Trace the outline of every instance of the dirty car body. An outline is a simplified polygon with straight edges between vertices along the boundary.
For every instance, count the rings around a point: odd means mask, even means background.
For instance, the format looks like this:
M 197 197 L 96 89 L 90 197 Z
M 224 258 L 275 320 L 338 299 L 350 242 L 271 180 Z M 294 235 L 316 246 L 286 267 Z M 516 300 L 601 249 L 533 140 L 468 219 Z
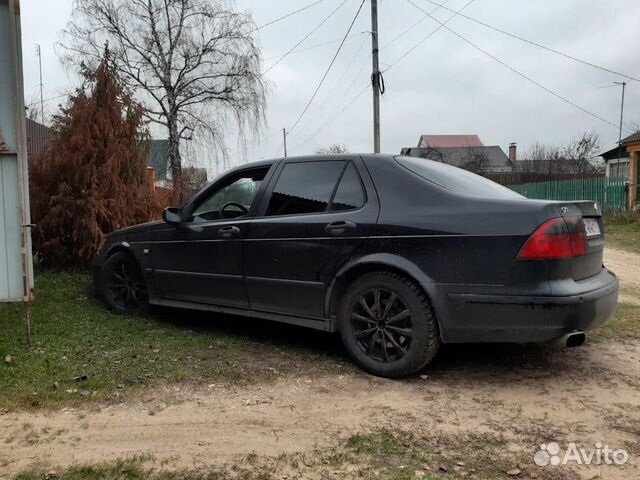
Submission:
M 549 342 L 591 330 L 606 321 L 617 303 L 618 283 L 616 276 L 603 266 L 604 224 L 599 206 L 591 201 L 532 201 L 475 174 L 434 161 L 398 156 L 352 154 L 287 158 L 248 164 L 225 174 L 178 209 L 168 209 L 163 221 L 134 226 L 108 235 L 93 264 L 99 289 L 102 267 L 115 252 L 125 252 L 139 266 L 149 304 L 233 313 L 296 324 L 328 331 L 341 330 L 349 315 L 359 316 L 354 305 L 346 314 L 341 309 L 352 284 L 368 274 L 383 272 L 411 286 L 434 317 L 437 342 Z M 380 349 L 379 358 L 393 360 L 386 347 L 410 351 L 411 340 L 387 337 L 382 310 L 400 309 L 405 303 L 413 315 L 416 310 L 400 287 L 386 286 L 382 279 L 378 288 L 373 281 L 371 304 L 369 324 L 353 334 L 376 330 L 379 339 L 360 346 L 363 351 Z M 404 304 L 387 306 L 400 295 Z M 234 188 L 242 194 L 227 193 Z

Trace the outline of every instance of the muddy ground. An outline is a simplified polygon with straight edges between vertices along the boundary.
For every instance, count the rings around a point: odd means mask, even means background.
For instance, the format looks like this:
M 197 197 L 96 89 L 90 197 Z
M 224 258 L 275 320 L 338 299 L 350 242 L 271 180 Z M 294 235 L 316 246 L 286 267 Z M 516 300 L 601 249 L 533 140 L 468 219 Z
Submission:
M 170 470 L 199 469 L 242 462 L 250 455 L 273 459 L 282 453 L 315 455 L 342 443 L 355 434 L 381 430 L 433 438 L 464 439 L 467 443 L 478 434 L 487 434 L 500 439 L 495 455 L 513 459 L 513 469 L 505 477 L 531 478 L 640 479 L 640 342 L 608 340 L 576 349 L 553 351 L 534 346 L 503 345 L 447 346 L 421 377 L 399 381 L 381 379 L 356 371 L 336 375 L 288 378 L 272 383 L 239 388 L 222 385 L 178 385 L 144 393 L 132 400 L 95 407 L 39 412 L 11 412 L 0 416 L 0 478 L 8 478 L 26 469 L 64 469 L 75 464 L 94 464 L 148 453 L 154 468 Z M 563 449 L 571 442 L 590 450 L 598 441 L 614 449 L 626 449 L 630 458 L 624 466 L 611 465 L 536 467 L 532 457 L 541 445 L 557 441 Z M 605 262 L 620 276 L 624 289 L 622 298 L 627 303 L 640 303 L 640 256 L 608 249 Z M 303 464 L 294 472 L 276 472 L 274 477 L 342 478 L 357 474 L 357 468 L 336 464 L 328 474 Z M 433 474 L 452 477 L 456 472 L 437 472 Z M 446 446 L 455 450 L 455 442 Z

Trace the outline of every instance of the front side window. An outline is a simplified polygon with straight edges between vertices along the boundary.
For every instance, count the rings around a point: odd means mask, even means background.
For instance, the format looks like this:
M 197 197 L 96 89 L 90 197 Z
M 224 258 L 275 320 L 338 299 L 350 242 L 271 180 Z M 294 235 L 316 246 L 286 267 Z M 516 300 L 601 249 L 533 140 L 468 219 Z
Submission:
M 345 161 L 324 161 L 320 162 L 310 162 L 290 163 L 285 165 L 276 183 L 269 203 L 267 212 L 267 216 L 316 213 L 326 211 L 331 200 L 337 182 L 345 166 Z
M 233 177 L 219 188 L 212 192 L 195 208 L 188 221 L 196 223 L 243 217 L 247 214 L 262 182 L 269 168 L 266 168 L 244 173 L 236 177 Z

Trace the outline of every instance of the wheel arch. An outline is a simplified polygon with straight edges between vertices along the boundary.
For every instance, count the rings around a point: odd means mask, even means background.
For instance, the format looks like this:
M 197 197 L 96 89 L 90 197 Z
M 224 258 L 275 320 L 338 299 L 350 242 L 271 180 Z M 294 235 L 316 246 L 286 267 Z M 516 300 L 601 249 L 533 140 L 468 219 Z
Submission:
M 118 252 L 122 251 L 134 257 L 135 259 L 135 256 L 131 246 L 128 242 L 124 241 L 113 244 L 106 253 L 105 257 L 108 258 Z
M 103 260 L 98 269 L 94 270 L 94 284 L 98 292 L 110 308 L 119 313 L 137 313 L 146 311 L 148 303 L 149 286 L 143 269 L 141 268 L 140 263 L 130 246 L 127 242 L 119 242 L 106 250 L 101 256 Z M 144 297 L 138 297 L 135 293 L 133 296 L 136 305 L 133 307 L 127 303 L 131 298 L 128 293 L 124 305 L 120 303 L 116 299 L 116 295 L 110 285 L 114 280 L 111 279 L 112 274 L 122 265 L 122 274 L 125 278 L 119 277 L 124 286 L 138 290 L 138 293 L 144 293 Z M 136 279 L 135 274 L 128 280 L 123 261 L 124 262 L 135 265 L 139 277 L 140 283 L 144 284 L 144 288 L 135 286 Z M 129 270 L 128 275 L 133 274 Z
M 378 271 L 386 271 L 398 274 L 416 283 L 425 294 L 432 304 L 436 318 L 439 324 L 437 304 L 437 289 L 432 279 L 417 266 L 405 258 L 392 254 L 379 253 L 367 255 L 351 262 L 341 268 L 334 278 L 329 287 L 325 299 L 325 314 L 330 322 L 330 331 L 337 331 L 336 315 L 343 295 L 350 284 L 359 277 L 367 273 Z
M 150 297 L 155 296 L 155 284 L 152 272 L 150 260 L 150 255 L 147 255 L 148 251 L 146 248 L 139 248 L 125 240 L 121 240 L 110 246 L 101 256 L 101 264 L 94 264 L 100 271 L 107 260 L 117 253 L 122 252 L 130 256 L 135 261 L 142 272 L 148 291 Z

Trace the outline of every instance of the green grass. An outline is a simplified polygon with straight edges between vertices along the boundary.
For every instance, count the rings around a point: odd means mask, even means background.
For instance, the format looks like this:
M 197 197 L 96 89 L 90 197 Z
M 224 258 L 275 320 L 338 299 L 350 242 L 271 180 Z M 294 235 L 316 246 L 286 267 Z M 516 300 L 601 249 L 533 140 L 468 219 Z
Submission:
M 136 457 L 110 463 L 95 465 L 84 465 L 73 467 L 61 473 L 55 472 L 55 476 L 51 475 L 51 471 L 45 472 L 31 471 L 22 473 L 15 477 L 15 480 L 40 480 L 51 478 L 62 480 L 190 480 L 223 480 L 235 478 L 223 470 L 213 469 L 197 472 L 189 470 L 174 472 L 158 472 L 145 465 L 152 460 L 148 457 Z M 248 480 L 260 480 L 266 478 L 262 473 L 255 474 L 246 468 L 241 478 Z
M 369 466 L 367 478 L 378 477 L 391 480 L 414 479 L 417 471 L 422 473 L 421 478 L 429 479 L 436 478 L 462 478 L 477 474 L 484 479 L 505 478 L 505 472 L 513 468 L 516 463 L 512 458 L 518 454 L 510 453 L 511 459 L 507 460 L 500 452 L 505 446 L 505 441 L 491 434 L 473 434 L 451 437 L 444 435 L 437 438 L 422 437 L 406 431 L 381 430 L 368 433 L 355 435 L 349 438 L 344 449 L 347 458 L 354 462 L 364 463 Z
M 602 326 L 588 334 L 588 339 L 595 342 L 609 340 L 625 342 L 631 340 L 635 341 L 640 340 L 640 306 L 628 303 L 619 303 L 613 316 Z
M 149 459 L 141 457 L 98 465 L 85 465 L 73 467 L 61 473 L 55 472 L 55 476 L 51 476 L 50 471 L 46 472 L 32 471 L 25 472 L 16 476 L 14 480 L 42 480 L 46 479 L 69 480 L 233 480 L 241 479 L 246 480 L 271 480 L 270 470 L 266 468 L 254 469 L 249 466 L 236 466 L 232 468 L 212 468 L 196 471 L 192 470 L 170 471 L 155 470 L 147 466 Z
M 611 247 L 628 251 L 635 253 L 640 253 L 640 223 L 629 223 L 631 224 L 609 225 L 606 226 L 606 241 Z
M 153 457 L 140 458 L 93 466 L 77 466 L 58 474 L 57 478 L 64 480 L 105 480 L 109 479 L 128 480 L 219 480 L 236 479 L 257 480 L 279 478 L 357 479 L 404 480 L 420 478 L 426 480 L 480 478 L 486 480 L 510 478 L 506 473 L 516 468 L 522 470 L 517 478 L 529 478 L 533 472 L 541 480 L 574 479 L 578 477 L 569 470 L 545 469 L 534 466 L 532 457 L 533 453 L 525 449 L 518 451 L 509 448 L 503 439 L 489 433 L 460 435 L 452 435 L 441 433 L 425 436 L 405 430 L 381 429 L 357 434 L 334 446 L 308 452 L 268 457 L 251 454 L 235 463 L 196 470 L 163 471 L 163 465 L 154 465 Z M 15 480 L 35 480 L 44 478 L 42 472 L 30 471 L 18 475 Z
M 614 248 L 620 249 L 636 253 L 640 253 L 640 216 L 636 214 L 621 214 L 605 218 L 605 226 L 606 240 L 607 244 Z
M 311 374 L 338 371 L 351 367 L 345 360 L 335 338 L 319 332 L 243 318 L 176 310 L 165 310 L 152 315 L 127 317 L 111 313 L 93 293 L 89 273 L 44 271 L 36 273 L 36 298 L 31 308 L 34 344 L 30 350 L 26 348 L 22 305 L 0 304 L 0 410 L 59 406 L 63 404 L 79 404 L 97 400 L 126 398 L 146 386 L 177 382 L 246 384 L 273 379 L 289 374 Z

